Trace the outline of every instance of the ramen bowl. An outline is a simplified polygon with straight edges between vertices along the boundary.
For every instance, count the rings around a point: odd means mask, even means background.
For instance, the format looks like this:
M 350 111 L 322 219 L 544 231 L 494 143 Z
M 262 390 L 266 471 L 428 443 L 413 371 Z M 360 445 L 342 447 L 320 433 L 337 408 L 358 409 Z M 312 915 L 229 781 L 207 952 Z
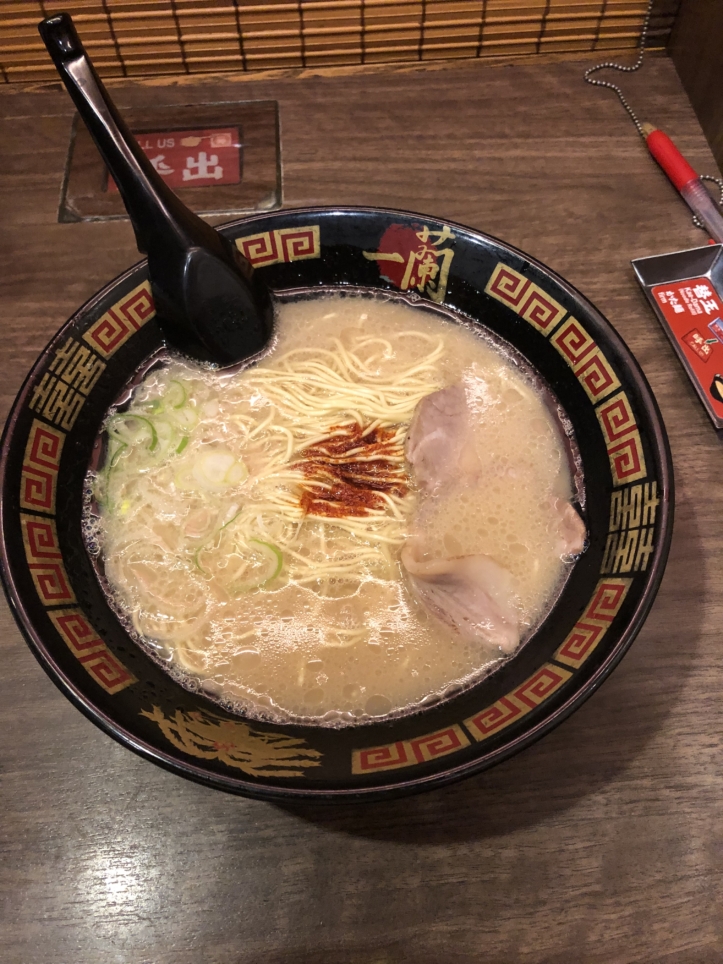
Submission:
M 92 721 L 127 747 L 170 770 L 219 789 L 270 799 L 372 799 L 435 787 L 492 766 L 536 740 L 576 709 L 615 667 L 641 627 L 661 581 L 672 533 L 673 483 L 669 446 L 659 411 L 639 366 L 612 327 L 584 297 L 548 268 L 499 241 L 464 227 L 413 214 L 374 209 L 303 209 L 240 220 L 223 227 L 277 294 L 322 289 L 402 293 L 413 302 L 441 305 L 486 329 L 521 353 L 557 397 L 573 426 L 584 472 L 589 541 L 546 620 L 513 656 L 473 687 L 406 716 L 338 728 L 258 722 L 227 711 L 201 693 L 184 688 L 129 637 L 103 594 L 81 534 L 84 478 L 107 411 L 131 377 L 162 344 L 144 262 L 133 267 L 92 298 L 60 330 L 32 369 L 13 407 L 2 442 L 2 577 L 15 617 L 34 654 L 55 683 Z

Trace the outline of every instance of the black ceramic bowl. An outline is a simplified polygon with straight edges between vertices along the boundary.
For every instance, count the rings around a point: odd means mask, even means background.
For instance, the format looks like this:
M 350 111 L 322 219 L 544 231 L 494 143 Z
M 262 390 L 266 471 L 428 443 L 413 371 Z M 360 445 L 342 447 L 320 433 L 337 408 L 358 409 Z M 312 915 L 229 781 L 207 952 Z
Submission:
M 406 293 L 458 310 L 519 349 L 553 390 L 573 424 L 584 467 L 589 547 L 577 563 L 551 615 L 514 657 L 473 688 L 424 711 L 399 719 L 338 729 L 259 723 L 226 713 L 216 704 L 179 686 L 128 637 L 103 596 L 81 538 L 82 483 L 105 412 L 133 372 L 161 344 L 144 262 L 132 268 L 84 305 L 59 332 L 33 368 L 13 407 L 2 443 L 2 575 L 11 606 L 30 647 L 56 684 L 88 717 L 123 744 L 171 770 L 218 788 L 264 798 L 369 799 L 437 786 L 491 766 L 539 738 L 579 706 L 620 660 L 642 625 L 660 583 L 672 534 L 673 478 L 666 433 L 653 396 L 635 360 L 607 321 L 575 290 L 542 265 L 498 241 L 465 228 L 406 213 L 371 209 L 306 209 L 246 219 L 224 226 L 275 291 L 339 285 Z

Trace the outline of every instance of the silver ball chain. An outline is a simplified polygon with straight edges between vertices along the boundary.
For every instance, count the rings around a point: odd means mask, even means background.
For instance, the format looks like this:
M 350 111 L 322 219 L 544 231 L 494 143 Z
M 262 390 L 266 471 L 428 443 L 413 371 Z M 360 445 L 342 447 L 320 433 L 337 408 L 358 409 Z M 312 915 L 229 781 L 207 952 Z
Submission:
M 649 0 L 641 31 L 639 42 L 639 51 L 637 59 L 633 65 L 627 66 L 610 61 L 604 62 L 587 69 L 584 74 L 584 80 L 591 85 L 607 88 L 614 91 L 634 124 L 640 136 L 645 140 L 646 136 L 641 121 L 627 100 L 620 86 L 610 81 L 593 78 L 593 74 L 601 70 L 610 69 L 625 73 L 633 73 L 640 69 L 643 63 L 646 42 L 655 0 Z M 717 203 L 723 209 L 723 178 L 708 175 L 701 175 L 700 180 L 714 183 L 719 187 L 720 196 Z M 704 223 L 694 214 L 693 219 L 694 225 L 705 230 Z
M 645 133 L 641 122 L 633 109 L 628 102 L 621 88 L 613 82 L 599 79 L 593 79 L 592 75 L 600 70 L 611 69 L 626 73 L 633 73 L 640 69 L 643 63 L 646 42 L 653 8 L 654 0 L 649 0 L 648 6 L 642 26 L 639 42 L 639 53 L 636 61 L 631 67 L 609 61 L 598 64 L 586 70 L 584 74 L 584 80 L 589 84 L 613 90 L 636 127 L 641 137 L 645 140 Z
M 699 175 L 700 180 L 714 183 L 718 186 L 719 192 L 719 197 L 716 203 L 723 209 L 723 179 L 709 175 Z M 707 230 L 703 222 L 697 215 L 693 215 L 693 224 L 700 229 Z

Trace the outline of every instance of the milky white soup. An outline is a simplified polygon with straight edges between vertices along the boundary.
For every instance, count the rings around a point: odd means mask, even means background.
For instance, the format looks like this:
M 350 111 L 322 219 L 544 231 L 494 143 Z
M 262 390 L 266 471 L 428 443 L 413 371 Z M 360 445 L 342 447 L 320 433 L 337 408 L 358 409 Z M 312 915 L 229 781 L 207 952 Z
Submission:
M 568 538 L 573 489 L 567 445 L 552 407 L 519 363 L 492 341 L 435 311 L 424 311 L 399 301 L 329 295 L 280 305 L 274 346 L 254 367 L 226 375 L 170 357 L 143 379 L 125 410 L 108 417 L 105 463 L 91 478 L 86 541 L 99 560 L 114 607 L 136 638 L 180 680 L 255 718 L 340 725 L 402 713 L 471 683 L 517 647 L 546 614 L 585 535 Z M 438 407 L 447 421 L 440 430 L 433 419 Z

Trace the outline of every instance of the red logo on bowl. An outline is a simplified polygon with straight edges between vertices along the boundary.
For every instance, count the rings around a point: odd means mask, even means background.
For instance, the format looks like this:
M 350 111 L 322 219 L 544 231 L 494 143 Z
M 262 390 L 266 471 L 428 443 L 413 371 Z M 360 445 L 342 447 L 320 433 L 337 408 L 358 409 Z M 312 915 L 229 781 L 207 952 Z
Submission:
M 239 183 L 241 179 L 241 153 L 242 145 L 239 128 L 221 128 L 177 131 L 145 132 L 135 134 L 138 142 L 156 170 L 171 188 L 186 188 Z M 107 186 L 109 192 L 116 193 L 118 188 L 109 174 Z
M 363 252 L 365 258 L 377 262 L 381 276 L 403 291 L 416 289 L 438 303 L 444 302 L 451 263 L 454 255 L 453 244 L 456 237 L 445 224 L 438 230 L 419 224 L 412 227 L 392 223 L 381 237 L 377 252 L 369 251 Z

